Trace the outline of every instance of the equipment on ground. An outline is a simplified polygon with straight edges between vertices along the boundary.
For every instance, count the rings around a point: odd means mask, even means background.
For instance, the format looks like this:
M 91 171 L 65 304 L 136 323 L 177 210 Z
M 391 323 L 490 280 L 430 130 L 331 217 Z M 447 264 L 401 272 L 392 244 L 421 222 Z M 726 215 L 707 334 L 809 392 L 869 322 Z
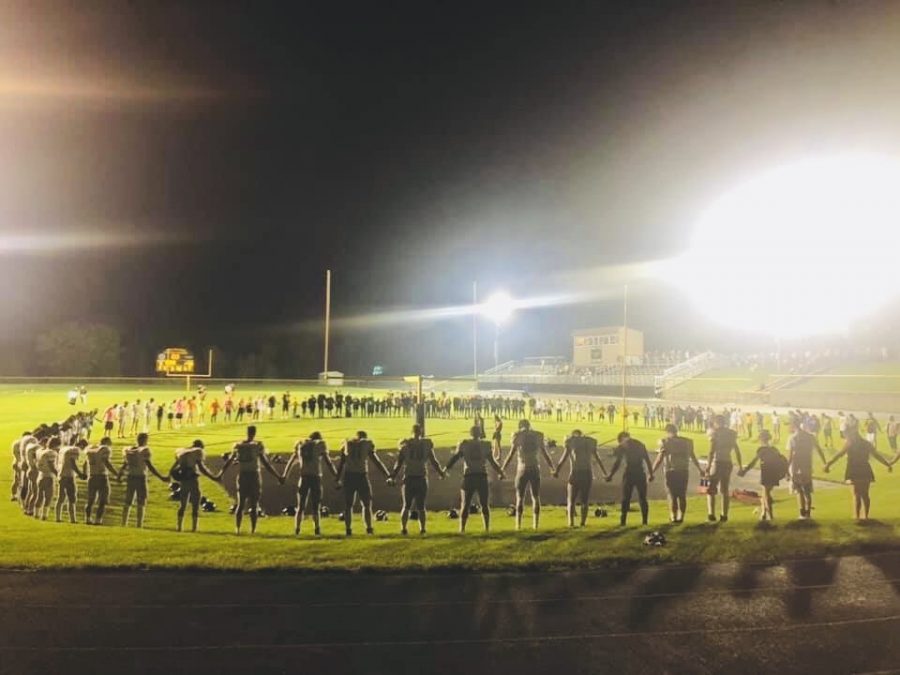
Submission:
M 760 496 L 758 492 L 754 490 L 734 489 L 731 494 L 731 498 L 742 503 L 750 504 L 754 505 L 759 504 Z
M 658 531 L 654 531 L 645 536 L 643 543 L 646 546 L 660 547 L 666 545 L 667 541 L 665 535 Z
M 379 522 L 383 522 L 388 520 L 388 515 L 386 511 L 382 510 L 375 511 L 375 519 Z
M 292 517 L 296 515 L 296 505 L 289 505 L 282 509 L 281 514 Z
M 482 511 L 480 505 L 476 504 L 471 504 L 469 507 L 469 513 L 472 514 L 478 514 Z
M 447 513 L 448 518 L 453 519 L 458 519 L 459 517 L 459 513 L 455 508 L 451 508 Z
M 608 513 L 606 509 L 602 507 L 597 507 L 594 512 L 594 516 L 600 518 L 604 518 L 608 516 Z
M 217 510 L 215 503 L 211 501 L 207 500 L 206 502 L 202 503 L 201 508 L 204 512 L 216 512 Z
M 513 517 L 516 515 L 516 506 L 514 505 L 509 505 L 506 510 L 506 512 L 508 516 Z

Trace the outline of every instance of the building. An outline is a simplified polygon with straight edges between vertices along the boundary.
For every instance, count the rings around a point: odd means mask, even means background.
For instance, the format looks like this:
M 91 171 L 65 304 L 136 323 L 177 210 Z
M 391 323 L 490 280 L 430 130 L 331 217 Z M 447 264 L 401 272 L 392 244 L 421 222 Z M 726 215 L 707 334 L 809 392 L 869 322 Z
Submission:
M 644 352 L 644 341 L 642 332 L 634 329 L 621 327 L 600 327 L 577 330 L 573 332 L 573 350 L 572 363 L 576 368 L 619 365 L 623 363 L 623 355 L 627 355 L 626 363 L 631 364 L 641 364 Z

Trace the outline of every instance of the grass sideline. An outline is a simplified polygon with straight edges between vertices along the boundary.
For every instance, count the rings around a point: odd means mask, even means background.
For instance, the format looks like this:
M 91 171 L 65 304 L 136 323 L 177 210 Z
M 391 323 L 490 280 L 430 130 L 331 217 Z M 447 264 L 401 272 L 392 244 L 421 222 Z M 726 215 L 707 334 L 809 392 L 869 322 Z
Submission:
M 900 393 L 900 363 L 887 362 L 881 363 L 847 364 L 833 367 L 821 373 L 795 381 L 788 386 L 789 390 L 853 394 L 858 393 L 880 393 L 895 394 Z M 686 380 L 671 389 L 672 394 L 682 398 L 697 394 L 719 394 L 724 398 L 736 394 L 758 393 L 777 380 L 778 371 L 773 367 L 756 368 L 744 367 L 731 367 L 709 370 L 696 377 Z
M 889 475 L 881 465 L 874 465 L 877 481 L 872 488 L 874 521 L 860 526 L 851 520 L 849 488 L 819 491 L 813 523 L 796 522 L 796 507 L 785 486 L 776 490 L 775 527 L 759 528 L 751 505 L 734 504 L 729 524 L 707 524 L 702 497 L 691 497 L 686 523 L 675 527 L 668 525 L 663 501 L 651 502 L 651 526 L 619 528 L 615 517 L 590 520 L 586 529 L 568 530 L 563 508 L 544 507 L 541 531 L 514 532 L 512 520 L 497 508 L 491 534 L 482 534 L 480 518 L 471 518 L 467 536 L 456 534 L 457 523 L 435 512 L 430 519 L 428 537 L 401 537 L 396 514 L 389 522 L 377 524 L 375 537 L 343 538 L 341 524 L 335 518 L 323 519 L 323 537 L 317 539 L 308 533 L 293 538 L 291 520 L 280 516 L 263 519 L 257 536 L 233 536 L 233 520 L 222 507 L 230 502 L 222 486 L 203 479 L 203 490 L 220 505 L 221 512 L 201 515 L 201 531 L 196 534 L 174 532 L 175 504 L 167 499 L 167 487 L 152 476 L 146 528 L 142 530 L 118 526 L 122 488 L 114 482 L 112 503 L 103 528 L 35 521 L 22 515 L 17 505 L 8 500 L 11 475 L 9 460 L 0 465 L 2 539 L 0 569 L 79 569 L 268 570 L 409 572 L 451 570 L 489 571 L 565 569 L 657 563 L 704 563 L 733 560 L 767 562 L 825 554 L 849 554 L 896 546 L 900 521 L 895 506 L 900 496 L 900 476 Z M 64 417 L 72 409 L 65 402 L 65 386 L 45 385 L 34 386 L 0 385 L 0 441 L 7 447 L 26 427 Z M 356 428 L 365 427 L 376 442 L 391 448 L 408 431 L 409 419 L 300 420 L 261 422 L 260 435 L 270 448 L 287 450 L 298 437 L 320 428 L 331 448 Z M 243 432 L 243 425 L 218 425 L 178 432 L 162 432 L 151 436 L 154 455 L 160 468 L 167 469 L 174 449 L 199 436 L 205 439 L 210 453 L 224 452 Z M 181 389 L 168 384 L 140 390 L 109 386 L 91 388 L 89 405 L 99 407 L 123 399 L 175 397 Z M 468 420 L 430 420 L 428 430 L 438 446 L 450 446 L 466 433 Z M 643 533 L 654 528 L 668 533 L 669 545 L 652 549 L 642 546 Z M 547 422 L 535 426 L 560 440 L 575 424 Z M 581 423 L 601 440 L 615 436 L 618 426 Z M 631 432 L 653 448 L 661 432 L 637 427 Z M 707 452 L 705 438 L 693 433 L 699 454 Z M 743 443 L 744 457 L 749 459 L 753 446 Z M 830 477 L 841 478 L 844 467 L 837 466 Z M 123 446 L 117 445 L 113 454 L 118 462 Z M 80 501 L 84 496 L 83 483 L 79 483 Z

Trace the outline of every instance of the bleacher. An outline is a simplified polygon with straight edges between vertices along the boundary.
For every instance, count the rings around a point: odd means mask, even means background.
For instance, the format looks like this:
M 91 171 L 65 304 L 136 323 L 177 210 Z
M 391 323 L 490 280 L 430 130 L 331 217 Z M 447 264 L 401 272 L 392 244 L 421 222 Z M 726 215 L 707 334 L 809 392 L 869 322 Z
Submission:
M 556 388 L 567 385 L 579 387 L 615 387 L 623 385 L 623 365 L 611 365 L 586 368 L 576 368 L 564 357 L 531 357 L 518 361 L 509 361 L 486 371 L 479 376 L 480 381 L 489 382 L 493 385 L 505 385 L 509 387 L 521 386 L 533 389 L 543 384 Z M 627 387 L 652 388 L 663 373 L 672 366 L 671 362 L 657 358 L 653 363 L 628 365 L 624 367 L 624 382 Z
M 722 366 L 725 361 L 725 358 L 710 351 L 706 351 L 665 369 L 655 377 L 654 385 L 657 392 L 674 387 L 709 370 Z

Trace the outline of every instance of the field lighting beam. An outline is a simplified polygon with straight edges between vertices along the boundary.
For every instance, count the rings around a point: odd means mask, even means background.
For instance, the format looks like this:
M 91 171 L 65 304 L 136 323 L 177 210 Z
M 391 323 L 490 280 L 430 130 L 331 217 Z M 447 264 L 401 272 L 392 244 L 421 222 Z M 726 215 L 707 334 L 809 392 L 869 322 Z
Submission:
M 896 275 L 896 253 L 900 246 L 900 157 L 865 153 L 850 153 L 799 160 L 747 178 L 711 203 L 698 220 L 689 251 L 661 267 L 661 278 L 674 283 L 710 319 L 734 331 L 773 337 L 780 347 L 783 340 L 822 334 L 839 334 L 856 324 L 868 321 L 900 294 L 900 275 Z
M 516 307 L 515 300 L 505 291 L 497 291 L 490 296 L 479 308 L 479 313 L 483 316 L 491 321 L 495 324 L 494 355 L 494 367 L 496 368 L 499 364 L 499 342 L 501 326 L 509 320 L 513 314 Z

